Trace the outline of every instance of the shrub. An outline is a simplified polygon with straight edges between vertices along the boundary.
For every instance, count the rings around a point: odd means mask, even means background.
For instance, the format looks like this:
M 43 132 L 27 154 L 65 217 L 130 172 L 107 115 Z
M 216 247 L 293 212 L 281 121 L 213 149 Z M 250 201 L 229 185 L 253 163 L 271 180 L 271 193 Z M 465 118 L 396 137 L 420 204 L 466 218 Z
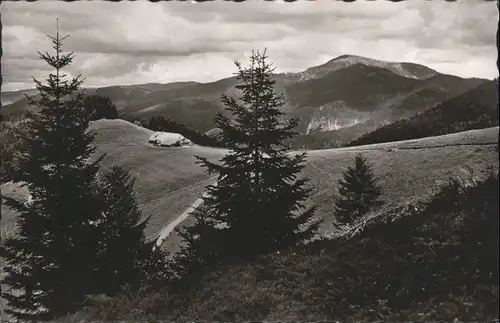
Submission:
M 361 154 L 355 156 L 355 162 L 354 167 L 350 166 L 343 174 L 343 179 L 338 180 L 339 186 L 339 196 L 335 201 L 335 216 L 337 221 L 343 224 L 349 223 L 363 216 L 369 211 L 379 207 L 384 204 L 380 199 L 381 189 L 378 185 L 372 171 L 371 166 Z

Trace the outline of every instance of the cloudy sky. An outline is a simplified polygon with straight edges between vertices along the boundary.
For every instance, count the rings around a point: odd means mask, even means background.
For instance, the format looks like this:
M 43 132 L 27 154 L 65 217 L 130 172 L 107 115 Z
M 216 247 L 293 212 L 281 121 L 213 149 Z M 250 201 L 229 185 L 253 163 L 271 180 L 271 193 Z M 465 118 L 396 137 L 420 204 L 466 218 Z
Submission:
M 2 39 L 4 55 L 2 59 L 3 91 L 33 88 L 31 76 L 45 80 L 49 71 L 36 52 L 51 50 L 51 43 L 45 34 L 54 34 L 59 16 L 61 33 L 71 35 L 64 43 L 65 50 L 72 51 L 77 55 L 71 68 L 67 71 L 69 75 L 82 74 L 86 79 L 85 86 L 121 85 L 154 82 L 190 81 L 207 82 L 230 76 L 235 72 L 234 60 L 245 62 L 247 53 L 253 49 L 266 49 L 278 72 L 295 72 L 323 63 L 342 54 L 354 54 L 389 61 L 404 61 L 424 64 L 440 72 L 465 77 L 493 78 L 498 76 L 496 38 L 498 11 L 494 1 L 460 0 L 456 2 L 413 0 L 396 3 L 385 1 L 358 1 L 351 3 L 336 1 L 300 1 L 293 3 L 250 1 L 239 3 L 217 1 L 201 3 L 183 2 L 168 2 L 152 3 L 144 1 L 114 3 L 99 1 L 84 1 L 69 3 L 43 0 L 36 2 L 4 2 L 0 5 L 3 25 Z

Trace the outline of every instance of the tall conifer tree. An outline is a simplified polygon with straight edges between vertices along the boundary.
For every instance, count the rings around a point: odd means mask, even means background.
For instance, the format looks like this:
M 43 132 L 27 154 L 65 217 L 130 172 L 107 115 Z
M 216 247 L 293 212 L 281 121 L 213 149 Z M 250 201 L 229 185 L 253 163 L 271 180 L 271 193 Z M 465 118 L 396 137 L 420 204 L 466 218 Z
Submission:
M 133 188 L 135 181 L 126 170 L 119 166 L 113 166 L 108 172 L 99 173 L 96 183 L 96 199 L 101 202 L 101 217 L 95 231 L 98 236 L 103 238 L 99 241 L 100 246 L 97 252 L 98 263 L 97 267 L 100 292 L 109 295 L 116 295 L 126 286 L 135 289 L 160 282 L 169 278 L 165 260 L 166 254 L 160 249 L 154 250 L 154 241 L 147 242 L 144 230 L 149 222 L 149 218 L 144 219 L 137 205 Z
M 62 55 L 62 41 L 67 37 L 60 37 L 58 30 L 56 37 L 51 37 L 56 56 L 38 53 L 56 72 L 50 74 L 46 84 L 34 80 L 41 97 L 38 101 L 29 99 L 30 103 L 40 108 L 40 112 L 28 115 L 24 139 L 16 158 L 16 170 L 12 172 L 13 180 L 27 187 L 31 195 L 30 203 L 21 203 L 10 198 L 6 202 L 18 212 L 19 235 L 8 239 L 2 249 L 2 255 L 7 261 L 5 282 L 11 292 L 6 295 L 12 316 L 22 319 L 37 320 L 51 318 L 76 310 L 88 295 L 105 293 L 110 296 L 117 294 L 126 285 L 136 288 L 166 278 L 165 256 L 161 251 L 152 252 L 153 244 L 145 241 L 144 230 L 148 220 L 143 220 L 136 204 L 133 188 L 134 182 L 126 171 L 119 167 L 113 167 L 108 173 L 100 174 L 98 170 L 101 158 L 91 161 L 96 148 L 92 144 L 94 135 L 88 131 L 90 116 L 84 105 L 84 96 L 79 89 L 82 82 L 78 76 L 67 82 L 61 71 L 73 61 L 73 53 Z
M 68 66 L 74 58 L 73 53 L 62 55 L 62 41 L 67 37 L 60 37 L 58 29 L 56 37 L 51 37 L 56 55 L 38 53 L 55 71 L 49 74 L 46 85 L 34 79 L 41 98 L 35 101 L 28 97 L 30 104 L 37 106 L 41 111 L 28 115 L 19 152 L 16 152 L 16 166 L 11 172 L 12 179 L 27 187 L 32 197 L 27 204 L 9 198 L 6 203 L 19 213 L 18 223 L 19 234 L 6 240 L 2 248 L 2 257 L 7 260 L 5 282 L 10 291 L 5 297 L 9 303 L 9 313 L 18 319 L 39 320 L 53 318 L 76 310 L 88 295 L 99 294 L 116 295 L 126 285 L 136 289 L 147 284 L 155 284 L 168 278 L 164 252 L 160 250 L 153 251 L 153 242 L 147 242 L 144 231 L 149 219 L 143 220 L 133 193 L 134 182 L 126 171 L 117 166 L 105 173 L 99 173 L 99 165 L 102 158 L 94 158 L 93 134 L 88 131 L 91 116 L 85 108 L 80 76 L 66 81 L 62 69 Z
M 20 154 L 19 167 L 13 175 L 14 181 L 24 183 L 31 195 L 30 203 L 23 203 L 8 199 L 8 204 L 19 212 L 19 236 L 5 240 L 2 256 L 7 259 L 5 284 L 13 291 L 5 296 L 12 308 L 10 314 L 22 319 L 41 319 L 73 310 L 78 303 L 84 300 L 85 294 L 91 294 L 97 290 L 94 277 L 95 252 L 97 240 L 92 232 L 100 213 L 94 200 L 92 189 L 99 161 L 91 162 L 93 135 L 87 131 L 89 120 L 83 106 L 83 95 L 77 91 L 83 82 L 79 76 L 67 81 L 61 70 L 73 61 L 73 53 L 62 54 L 62 41 L 67 37 L 60 37 L 58 29 L 56 37 L 51 37 L 56 56 L 39 52 L 40 57 L 54 70 L 44 84 L 34 79 L 41 98 L 36 101 L 29 98 L 30 103 L 38 107 L 41 112 L 28 115 L 26 136 Z
M 373 174 L 371 166 L 361 154 L 357 154 L 355 158 L 354 166 L 348 166 L 347 170 L 343 173 L 343 178 L 338 181 L 339 185 L 339 195 L 335 201 L 335 216 L 337 221 L 342 224 L 346 224 L 362 216 L 371 210 L 380 207 L 384 202 L 380 200 L 381 190 Z
M 222 131 L 221 137 L 225 145 L 232 150 L 220 160 L 220 164 L 214 163 L 205 158 L 197 157 L 199 163 L 210 173 L 218 173 L 216 185 L 208 186 L 203 205 L 194 214 L 197 221 L 196 225 L 181 234 L 188 243 L 183 253 L 198 262 L 203 258 L 205 262 L 217 262 L 223 259 L 247 258 L 297 245 L 311 238 L 317 230 L 320 221 L 313 220 L 314 208 L 304 211 L 304 202 L 308 197 L 310 189 L 306 187 L 306 179 L 298 177 L 306 157 L 305 153 L 291 156 L 287 153 L 289 149 L 283 142 L 295 134 L 294 129 L 298 124 L 298 119 L 293 119 L 285 122 L 281 109 L 285 103 L 282 95 L 276 94 L 272 77 L 274 68 L 269 64 L 264 50 L 263 54 L 253 52 L 250 58 L 250 67 L 244 67 L 236 61 L 238 70 L 237 79 L 243 83 L 235 87 L 241 91 L 241 96 L 236 99 L 223 94 L 222 101 L 226 108 L 235 118 L 231 119 L 219 113 L 215 120 L 217 125 Z

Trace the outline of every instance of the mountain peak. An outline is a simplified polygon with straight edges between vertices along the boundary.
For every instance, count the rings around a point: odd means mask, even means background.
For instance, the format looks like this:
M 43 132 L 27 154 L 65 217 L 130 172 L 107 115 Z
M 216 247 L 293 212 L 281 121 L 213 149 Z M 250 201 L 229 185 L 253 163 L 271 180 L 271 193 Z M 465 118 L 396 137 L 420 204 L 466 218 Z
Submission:
M 354 59 L 358 58 L 364 59 L 368 59 L 368 58 L 357 55 L 349 54 L 344 54 L 332 59 L 326 63 L 326 64 L 334 62 L 339 60 L 350 59 Z
M 321 77 L 331 72 L 349 67 L 356 64 L 361 64 L 366 66 L 379 68 L 387 70 L 404 77 L 414 79 L 427 79 L 436 75 L 439 73 L 425 66 L 413 63 L 393 62 L 384 61 L 352 54 L 343 54 L 319 66 L 311 68 L 305 71 L 309 75 L 314 75 Z

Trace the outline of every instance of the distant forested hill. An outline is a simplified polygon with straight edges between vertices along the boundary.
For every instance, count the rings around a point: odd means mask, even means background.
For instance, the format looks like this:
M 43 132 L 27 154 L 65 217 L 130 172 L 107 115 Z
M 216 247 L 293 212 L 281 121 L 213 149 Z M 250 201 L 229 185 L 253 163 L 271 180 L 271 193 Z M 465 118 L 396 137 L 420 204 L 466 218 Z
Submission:
M 377 129 L 362 136 L 350 142 L 345 146 L 353 146 L 421 138 L 459 132 L 468 130 L 485 128 L 499 125 L 498 86 L 498 79 L 481 85 L 460 95 L 450 99 L 430 110 L 428 110 L 408 119 L 402 119 Z

